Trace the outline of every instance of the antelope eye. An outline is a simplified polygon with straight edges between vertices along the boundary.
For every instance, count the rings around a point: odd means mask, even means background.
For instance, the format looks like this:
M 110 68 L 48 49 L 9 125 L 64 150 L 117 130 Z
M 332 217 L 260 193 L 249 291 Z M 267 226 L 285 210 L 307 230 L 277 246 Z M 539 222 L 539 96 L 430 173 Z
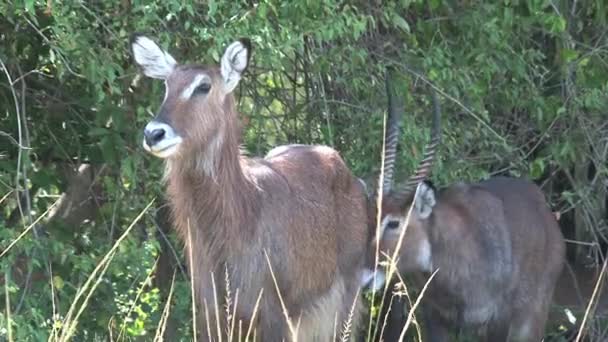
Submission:
M 206 94 L 210 91 L 211 87 L 211 84 L 209 83 L 202 83 L 196 87 L 193 93 L 194 95 L 201 94 Z
M 399 226 L 399 221 L 395 220 L 392 220 L 387 223 L 386 228 L 390 230 L 397 229 Z

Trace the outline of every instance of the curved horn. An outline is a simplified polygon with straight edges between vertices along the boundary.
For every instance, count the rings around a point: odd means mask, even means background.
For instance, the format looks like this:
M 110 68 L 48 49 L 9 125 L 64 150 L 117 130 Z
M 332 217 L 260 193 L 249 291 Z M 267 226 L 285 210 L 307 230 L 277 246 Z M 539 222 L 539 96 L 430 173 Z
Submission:
M 413 191 L 417 186 L 421 182 L 427 177 L 430 172 L 436 153 L 436 151 L 441 139 L 441 128 L 440 124 L 441 116 L 440 106 L 436 91 L 433 88 L 432 97 L 434 110 L 430 141 L 425 147 L 422 161 L 420 163 L 415 173 L 410 177 L 405 186 L 400 192 L 404 193 Z
M 404 102 L 402 97 L 398 95 L 398 89 L 392 81 L 392 73 L 395 71 L 391 68 L 387 68 L 386 71 L 385 83 L 388 100 L 388 116 L 385 137 L 384 166 L 383 193 L 387 193 L 391 190 L 395 165 L 400 129 L 401 120 L 404 109 Z

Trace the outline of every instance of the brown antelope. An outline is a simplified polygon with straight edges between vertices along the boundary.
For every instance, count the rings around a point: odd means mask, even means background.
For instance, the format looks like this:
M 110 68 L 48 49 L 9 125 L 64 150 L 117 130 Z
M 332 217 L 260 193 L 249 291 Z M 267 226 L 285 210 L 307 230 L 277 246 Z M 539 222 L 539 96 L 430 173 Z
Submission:
M 421 301 L 428 341 L 448 341 L 450 329 L 456 332 L 465 329 L 488 341 L 541 341 L 554 289 L 565 260 L 565 244 L 554 214 L 550 210 L 540 189 L 534 184 L 526 180 L 503 177 L 496 177 L 473 184 L 458 183 L 437 192 L 430 183 L 423 182 L 429 172 L 439 140 L 439 113 L 437 99 L 436 104 L 431 144 L 427 147 L 423 162 L 414 176 L 402 188 L 392 187 L 392 169 L 384 185 L 379 237 L 373 240 L 382 254 L 392 256 L 397 248 L 397 271 L 402 274 L 411 274 L 415 283 L 422 286 L 433 271 L 437 271 Z M 390 310 L 386 330 L 392 336 L 400 336 L 404 321 L 390 316 L 395 315 L 402 317 L 403 306 L 394 305 Z M 387 155 L 388 165 L 394 165 L 396 140 L 388 139 Z M 378 269 L 379 274 L 372 286 L 377 287 L 383 284 L 385 273 Z M 376 207 L 370 207 L 370 222 L 376 227 Z M 405 219 L 412 204 L 409 221 Z M 371 276 L 363 279 L 369 285 Z M 398 300 L 393 303 L 404 303 Z
M 218 336 L 228 341 L 224 302 L 226 291 L 231 289 L 236 305 L 233 322 L 242 322 L 243 333 L 251 323 L 259 341 L 331 341 L 337 331 L 339 337 L 343 321 L 350 317 L 355 323 L 357 318 L 355 304 L 359 287 L 359 278 L 369 241 L 364 186 L 351 173 L 338 153 L 330 147 L 322 146 L 290 145 L 275 148 L 262 159 L 245 157 L 239 149 L 240 127 L 233 92 L 247 67 L 250 54 L 250 42 L 244 39 L 230 44 L 222 57 L 220 66 L 179 65 L 172 56 L 147 37 L 135 35 L 131 43 L 134 59 L 147 77 L 164 80 L 166 94 L 157 116 L 145 126 L 143 146 L 152 154 L 165 160 L 167 193 L 172 208 L 174 225 L 181 240 L 185 243 L 186 255 L 192 254 L 191 270 L 196 299 L 200 312 L 201 337 Z M 283 305 L 289 316 L 290 325 L 283 313 Z M 230 288 L 226 286 L 225 278 L 229 278 Z M 255 313 L 257 298 L 261 298 Z

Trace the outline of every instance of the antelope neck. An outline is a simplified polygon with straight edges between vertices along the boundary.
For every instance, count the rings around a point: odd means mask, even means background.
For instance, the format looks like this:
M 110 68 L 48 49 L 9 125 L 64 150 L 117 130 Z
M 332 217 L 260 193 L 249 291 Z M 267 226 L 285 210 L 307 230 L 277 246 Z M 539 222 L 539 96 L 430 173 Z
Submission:
M 221 140 L 214 145 L 203 146 L 193 155 L 183 155 L 174 160 L 169 161 L 167 179 L 168 192 L 177 224 L 177 231 L 188 241 L 188 225 L 195 236 L 201 231 L 200 238 L 211 242 L 220 236 L 244 239 L 243 230 L 251 226 L 250 222 L 255 222 L 257 195 L 256 188 L 252 180 L 246 175 L 247 157 L 241 156 L 234 132 L 217 132 L 224 135 Z M 210 160 L 202 158 L 215 158 Z

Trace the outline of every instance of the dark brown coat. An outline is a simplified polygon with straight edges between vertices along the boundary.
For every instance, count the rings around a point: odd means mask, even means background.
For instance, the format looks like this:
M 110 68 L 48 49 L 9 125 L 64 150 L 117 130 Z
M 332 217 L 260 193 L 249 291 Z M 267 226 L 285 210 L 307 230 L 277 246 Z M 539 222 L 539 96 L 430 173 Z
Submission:
M 424 182 L 421 186 L 399 251 L 398 270 L 403 274 L 412 274 L 416 284 L 422 286 L 432 271 L 439 270 L 429 286 L 422 302 L 429 341 L 448 341 L 448 330 L 457 331 L 466 327 L 492 341 L 541 341 L 554 289 L 565 260 L 565 245 L 560 229 L 539 188 L 527 180 L 502 177 L 496 177 L 474 184 L 458 183 L 438 192 Z M 383 234 L 379 241 L 381 250 L 392 255 L 404 226 L 390 221 L 402 223 L 413 198 L 389 194 L 384 198 L 383 213 Z M 400 330 L 399 325 L 387 328 Z

